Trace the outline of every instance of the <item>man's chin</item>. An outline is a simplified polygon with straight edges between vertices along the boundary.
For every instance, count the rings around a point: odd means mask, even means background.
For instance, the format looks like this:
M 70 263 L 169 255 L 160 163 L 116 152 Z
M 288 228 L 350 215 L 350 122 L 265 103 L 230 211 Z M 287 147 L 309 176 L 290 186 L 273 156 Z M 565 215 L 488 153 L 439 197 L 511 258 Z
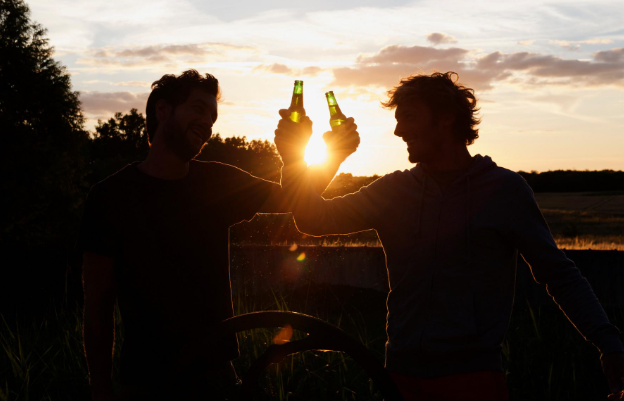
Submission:
M 409 151 L 408 158 L 409 162 L 412 163 L 418 163 L 422 161 L 420 156 L 414 153 L 410 152 Z

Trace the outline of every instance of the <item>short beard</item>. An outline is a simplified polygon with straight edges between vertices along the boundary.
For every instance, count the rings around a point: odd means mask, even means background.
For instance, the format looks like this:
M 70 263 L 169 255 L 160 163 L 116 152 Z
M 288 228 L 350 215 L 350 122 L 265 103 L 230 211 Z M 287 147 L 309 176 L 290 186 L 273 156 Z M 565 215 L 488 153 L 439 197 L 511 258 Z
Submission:
M 188 140 L 188 137 L 176 120 L 172 117 L 165 122 L 164 127 L 164 141 L 168 148 L 183 162 L 188 162 L 200 153 L 205 143 L 202 146 L 199 150 Z

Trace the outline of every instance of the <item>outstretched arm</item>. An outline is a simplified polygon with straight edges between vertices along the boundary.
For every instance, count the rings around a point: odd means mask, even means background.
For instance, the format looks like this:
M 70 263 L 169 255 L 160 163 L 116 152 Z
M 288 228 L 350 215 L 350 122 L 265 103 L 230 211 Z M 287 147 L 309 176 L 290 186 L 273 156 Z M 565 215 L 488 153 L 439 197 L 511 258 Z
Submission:
M 612 392 L 620 391 L 624 374 L 624 348 L 619 337 L 619 329 L 610 323 L 607 316 L 589 284 L 572 261 L 568 259 L 562 251 L 558 249 L 547 225 L 539 209 L 531 190 L 526 182 L 522 182 L 518 185 L 511 213 L 513 217 L 510 221 L 509 227 L 515 244 L 530 267 L 536 282 L 546 284 L 546 289 L 560 308 L 583 336 L 597 347 L 601 353 L 602 364 Z

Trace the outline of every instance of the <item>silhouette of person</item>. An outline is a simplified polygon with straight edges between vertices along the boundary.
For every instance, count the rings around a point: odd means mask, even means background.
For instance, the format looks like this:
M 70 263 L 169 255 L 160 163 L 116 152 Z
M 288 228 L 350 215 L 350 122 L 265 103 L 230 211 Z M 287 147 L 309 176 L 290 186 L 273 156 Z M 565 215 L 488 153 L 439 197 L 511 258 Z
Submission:
M 92 187 L 88 197 L 77 247 L 83 254 L 85 304 L 84 313 L 84 344 L 89 370 L 91 390 L 94 400 L 114 399 L 111 375 L 114 334 L 114 308 L 117 301 L 125 332 L 120 359 L 122 398 L 132 400 L 153 399 L 231 399 L 240 381 L 230 361 L 239 356 L 237 338 L 233 335 L 217 342 L 213 330 L 215 324 L 233 316 L 228 263 L 228 228 L 233 224 L 253 218 L 256 213 L 272 213 L 287 212 L 280 184 L 263 180 L 235 167 L 217 162 L 201 162 L 194 159 L 211 135 L 213 124 L 217 121 L 220 90 L 217 79 L 209 74 L 203 76 L 193 69 L 178 75 L 165 75 L 153 84 L 146 108 L 146 121 L 150 147 L 147 160 L 134 162 Z M 334 154 L 329 164 L 315 172 L 317 190 L 322 193 L 344 159 Z M 302 123 L 312 125 L 306 116 Z M 351 133 L 356 127 L 350 120 Z
M 613 393 L 618 392 L 624 372 L 624 352 L 618 329 L 611 324 L 588 283 L 573 263 L 557 247 L 527 183 L 519 174 L 498 166 L 489 156 L 471 156 L 467 148 L 478 136 L 477 102 L 473 90 L 459 84 L 456 72 L 409 76 L 390 92 L 384 107 L 395 110 L 396 123 L 395 134 L 406 143 L 410 162 L 417 164 L 414 168 L 385 175 L 357 192 L 329 200 L 322 199 L 310 185 L 310 174 L 303 163 L 293 163 L 282 170 L 282 187 L 294 198 L 293 212 L 299 231 L 312 235 L 343 234 L 375 229 L 384 248 L 390 288 L 387 300 L 386 366 L 407 400 L 505 400 L 509 398 L 503 375 L 501 351 L 513 304 L 517 255 L 518 250 L 530 266 L 536 281 L 546 284 L 549 293 L 582 335 L 599 349 L 604 370 Z M 305 144 L 311 133 L 311 125 L 295 125 L 283 119 L 275 133 L 275 143 L 282 156 L 291 151 L 290 142 Z

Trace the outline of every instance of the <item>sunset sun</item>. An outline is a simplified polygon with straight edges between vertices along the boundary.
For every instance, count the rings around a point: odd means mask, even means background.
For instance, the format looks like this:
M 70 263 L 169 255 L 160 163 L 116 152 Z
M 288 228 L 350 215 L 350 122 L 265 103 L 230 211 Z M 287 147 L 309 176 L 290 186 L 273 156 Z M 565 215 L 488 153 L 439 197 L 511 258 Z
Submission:
M 324 163 L 327 157 L 327 151 L 326 146 L 321 138 L 317 138 L 313 137 L 310 142 L 306 148 L 305 155 L 305 161 L 310 165 L 318 165 Z

